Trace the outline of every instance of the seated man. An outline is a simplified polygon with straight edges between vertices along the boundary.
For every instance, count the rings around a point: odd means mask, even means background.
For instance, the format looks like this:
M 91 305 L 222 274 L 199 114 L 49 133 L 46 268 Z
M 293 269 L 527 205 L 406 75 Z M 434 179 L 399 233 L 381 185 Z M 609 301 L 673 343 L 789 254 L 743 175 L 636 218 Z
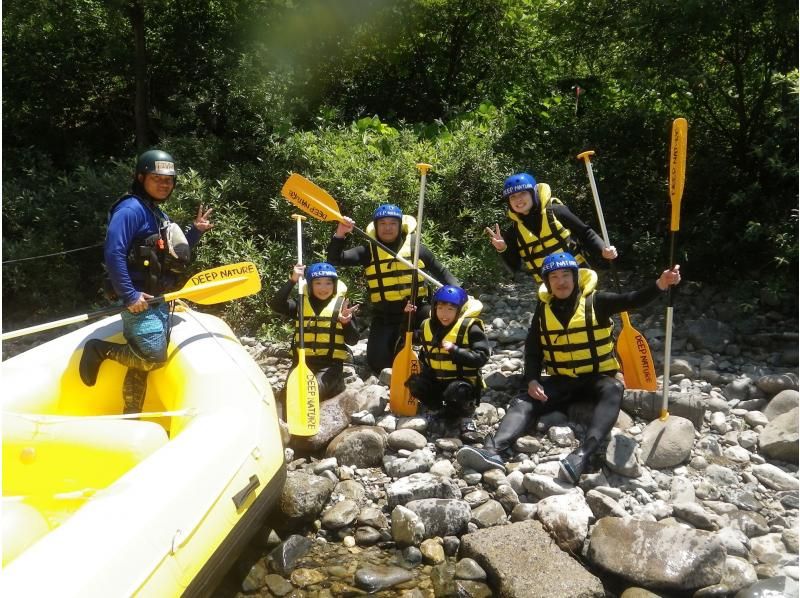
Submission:
M 542 269 L 544 287 L 539 290 L 540 302 L 532 319 L 525 347 L 525 376 L 528 391 L 513 399 L 494 437 L 487 439 L 485 448 L 465 447 L 459 451 L 457 457 L 462 466 L 481 471 L 493 468 L 504 469 L 503 457 L 508 457 L 513 443 L 537 417 L 549 411 L 566 409 L 571 402 L 590 399 L 596 403 L 589 428 L 581 445 L 560 462 L 561 472 L 566 480 L 576 484 L 586 467 L 590 458 L 611 430 L 619 414 L 624 389 L 622 383 L 615 377 L 620 367 L 614 352 L 613 324 L 610 315 L 642 306 L 652 301 L 663 291 L 680 282 L 679 265 L 664 271 L 655 283 L 641 290 L 625 294 L 596 292 L 597 274 L 591 270 L 578 268 L 578 263 L 570 253 L 557 253 L 546 257 Z M 543 365 L 548 376 L 540 376 Z

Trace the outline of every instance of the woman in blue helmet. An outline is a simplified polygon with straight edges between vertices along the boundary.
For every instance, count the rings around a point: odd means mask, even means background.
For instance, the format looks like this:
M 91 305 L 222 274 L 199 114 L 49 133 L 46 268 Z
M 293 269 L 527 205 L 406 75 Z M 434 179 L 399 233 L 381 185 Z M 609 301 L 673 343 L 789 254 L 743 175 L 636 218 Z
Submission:
M 313 264 L 307 268 L 300 264 L 294 265 L 289 279 L 278 292 L 269 305 L 275 312 L 295 318 L 295 332 L 293 343 L 295 349 L 293 367 L 297 362 L 296 348 L 299 344 L 299 310 L 303 310 L 304 324 L 303 337 L 307 365 L 317 378 L 320 399 L 327 399 L 345 390 L 343 363 L 348 358 L 349 352 L 346 345 L 355 345 L 359 339 L 359 333 L 355 318 L 359 306 L 350 306 L 345 294 L 346 287 L 331 264 L 322 262 Z M 305 275 L 309 291 L 304 296 L 303 304 L 289 297 L 296 284 Z
M 466 447 L 459 452 L 457 458 L 463 466 L 482 471 L 491 468 L 504 469 L 503 458 L 510 457 L 514 441 L 525 433 L 531 423 L 542 414 L 554 410 L 565 410 L 571 402 L 589 400 L 595 403 L 590 425 L 580 446 L 560 462 L 562 475 L 566 481 L 576 484 L 587 466 L 591 455 L 595 452 L 614 426 L 620 411 L 624 388 L 616 375 L 620 368 L 615 355 L 611 315 L 644 306 L 680 282 L 680 265 L 664 271 L 654 283 L 638 291 L 621 294 L 596 291 L 597 274 L 588 268 L 579 269 L 577 260 L 569 253 L 556 253 L 545 258 L 542 269 L 543 286 L 539 292 L 539 302 L 526 339 L 524 378 L 527 384 L 526 390 L 512 400 L 496 434 L 487 440 L 484 449 Z M 547 375 L 542 376 L 543 367 Z
M 413 374 L 406 383 L 412 394 L 430 412 L 434 413 L 445 422 L 460 419 L 462 438 L 470 443 L 479 439 L 474 421 L 471 417 L 480 401 L 483 382 L 480 369 L 488 360 L 491 354 L 491 348 L 481 320 L 467 312 L 468 295 L 464 290 L 456 286 L 445 285 L 436 291 L 433 297 L 431 316 L 422 322 L 420 329 L 415 334 L 417 343 L 421 345 L 420 357 L 422 368 L 420 374 Z M 416 309 L 409 305 L 406 309 L 410 311 Z
M 86 341 L 79 368 L 82 381 L 89 387 L 95 384 L 102 363 L 107 359 L 119 362 L 128 368 L 123 384 L 124 413 L 139 413 L 144 403 L 148 372 L 163 366 L 166 361 L 169 332 L 169 305 L 163 302 L 150 306 L 147 300 L 179 287 L 180 278 L 190 259 L 190 250 L 213 225 L 209 220 L 212 210 L 201 205 L 192 224 L 182 230 L 168 218 L 162 207 L 174 191 L 177 177 L 174 161 L 170 154 L 156 149 L 143 152 L 137 160 L 131 192 L 122 196 L 110 207 L 104 249 L 104 262 L 108 276 L 107 295 L 122 302 L 126 309 L 122 311 L 123 335 L 128 344 L 113 343 L 97 339 Z
M 367 347 L 367 361 L 373 372 L 379 374 L 385 368 L 391 367 L 405 319 L 404 307 L 411 295 L 414 269 L 401 262 L 373 242 L 345 250 L 346 235 L 353 231 L 354 221 L 345 217 L 339 224 L 327 248 L 327 260 L 337 266 L 363 266 L 368 290 L 372 316 Z M 379 241 L 410 263 L 413 259 L 414 235 L 417 224 L 415 217 L 403 214 L 399 207 L 393 204 L 382 204 L 374 211 L 372 223 L 366 228 L 366 233 Z M 459 286 L 459 282 L 445 267 L 438 262 L 428 248 L 421 244 L 419 255 L 419 267 L 444 284 Z M 429 316 L 431 308 L 427 304 L 428 289 L 422 277 L 417 276 L 416 324 Z
M 580 267 L 588 267 L 587 257 L 580 248 L 589 249 L 591 253 L 609 260 L 617 257 L 616 249 L 612 246 L 606 248 L 601 237 L 584 223 L 556 198 L 552 196 L 549 185 L 537 182 L 533 176 L 527 173 L 519 173 L 506 178 L 502 194 L 508 205 L 508 217 L 513 222 L 509 228 L 501 232 L 499 225 L 495 223 L 493 228 L 485 228 L 491 243 L 512 272 L 523 269 L 531 272 L 537 284 L 541 284 L 540 273 L 545 257 L 553 253 L 568 252 L 573 254 Z

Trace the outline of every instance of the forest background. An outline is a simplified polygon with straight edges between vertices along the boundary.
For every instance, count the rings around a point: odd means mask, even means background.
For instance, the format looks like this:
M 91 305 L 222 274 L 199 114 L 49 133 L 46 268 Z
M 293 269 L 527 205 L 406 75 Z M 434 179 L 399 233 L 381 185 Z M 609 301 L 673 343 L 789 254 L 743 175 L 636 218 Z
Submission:
M 262 294 L 216 308 L 239 333 L 285 339 L 286 324 L 270 312 L 265 302 L 287 278 L 296 255 L 293 209 L 278 193 L 290 172 L 300 172 L 331 193 L 362 229 L 379 203 L 392 201 L 414 215 L 420 188 L 416 162 L 430 162 L 422 240 L 474 292 L 508 278 L 483 229 L 488 224 L 508 222 L 499 196 L 505 176 L 527 170 L 599 232 L 586 171 L 575 155 L 592 148 L 595 172 L 611 239 L 631 280 L 648 280 L 667 265 L 667 156 L 671 121 L 681 115 L 689 121 L 687 173 L 678 246 L 684 277 L 717 286 L 737 298 L 744 312 L 798 300 L 798 6 L 794 0 L 43 0 L 34 2 L 3 2 L 2 308 L 4 330 L 101 308 L 102 247 L 108 208 L 130 185 L 135 155 L 154 146 L 173 153 L 181 175 L 166 211 L 178 222 L 190 222 L 200 202 L 213 206 L 215 227 L 197 249 L 196 270 L 251 259 L 265 280 Z M 310 219 L 306 224 L 305 262 L 321 261 L 334 226 Z M 358 299 L 364 294 L 359 268 L 340 271 Z

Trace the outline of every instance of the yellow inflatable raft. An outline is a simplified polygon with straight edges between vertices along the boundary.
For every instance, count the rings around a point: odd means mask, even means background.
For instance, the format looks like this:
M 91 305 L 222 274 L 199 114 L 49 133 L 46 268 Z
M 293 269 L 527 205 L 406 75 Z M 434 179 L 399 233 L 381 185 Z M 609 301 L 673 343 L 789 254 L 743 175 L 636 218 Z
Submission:
M 122 416 L 121 384 L 126 370 L 114 361 L 103 362 L 96 386 L 87 388 L 79 379 L 78 366 L 85 341 L 94 337 L 123 342 L 119 316 L 105 319 L 13 357 L 2 364 L 2 569 L 0 588 L 3 596 L 201 596 L 210 594 L 279 497 L 285 479 L 284 456 L 275 402 L 267 379 L 225 323 L 212 316 L 186 310 L 174 313 L 167 366 L 151 373 L 142 416 Z

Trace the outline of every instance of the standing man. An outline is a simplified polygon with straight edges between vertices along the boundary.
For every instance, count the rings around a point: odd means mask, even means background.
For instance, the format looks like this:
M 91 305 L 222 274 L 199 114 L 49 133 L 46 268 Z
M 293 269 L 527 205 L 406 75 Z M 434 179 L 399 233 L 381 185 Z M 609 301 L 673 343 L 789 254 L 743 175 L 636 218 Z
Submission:
M 79 368 L 81 378 L 87 386 L 95 385 L 102 362 L 109 358 L 128 367 L 123 386 L 124 413 L 137 413 L 141 411 L 145 398 L 148 372 L 166 364 L 169 332 L 169 307 L 164 301 L 150 306 L 146 300 L 177 288 L 180 277 L 191 259 L 191 249 L 212 226 L 209 217 L 212 210 L 200 205 L 194 222 L 183 231 L 170 219 L 160 206 L 169 199 L 176 185 L 176 170 L 172 155 L 155 149 L 142 153 L 137 160 L 131 192 L 118 199 L 110 208 L 104 253 L 104 260 L 108 276 L 107 290 L 112 297 L 120 300 L 126 309 L 122 312 L 123 334 L 128 344 L 113 343 L 93 338 L 85 344 Z
M 553 410 L 565 410 L 571 402 L 586 400 L 594 402 L 594 409 L 586 435 L 579 447 L 559 462 L 562 474 L 566 481 L 577 484 L 591 457 L 612 429 L 620 412 L 624 388 L 616 376 L 620 366 L 615 356 L 612 315 L 646 305 L 680 281 L 679 265 L 664 271 L 654 283 L 638 291 L 622 294 L 595 291 L 598 276 L 592 269 L 580 269 L 574 257 L 566 252 L 549 255 L 544 261 L 541 275 L 545 282 L 539 293 L 540 302 L 532 319 L 525 346 L 525 371 L 526 391 L 512 400 L 495 436 L 486 440 L 485 449 L 465 447 L 458 452 L 457 459 L 463 466 L 482 471 L 493 468 L 505 469 L 503 459 L 508 457 L 514 443 L 540 415 Z M 543 367 L 547 375 L 542 377 Z
M 406 314 L 404 308 L 411 295 L 414 269 L 404 264 L 375 244 L 370 243 L 345 250 L 345 236 L 353 230 L 354 222 L 347 217 L 339 223 L 327 249 L 327 261 L 336 266 L 363 266 L 368 290 L 372 316 L 367 347 L 367 361 L 373 372 L 379 374 L 385 368 L 391 367 Z M 414 235 L 417 225 L 416 218 L 403 214 L 399 207 L 393 204 L 382 204 L 373 212 L 373 221 L 367 228 L 366 233 L 379 241 L 410 263 L 413 259 Z M 438 262 L 428 248 L 421 244 L 418 267 L 446 285 L 460 286 L 460 282 L 443 266 Z M 416 327 L 430 316 L 430 305 L 424 302 L 429 292 L 422 277 L 418 275 Z

